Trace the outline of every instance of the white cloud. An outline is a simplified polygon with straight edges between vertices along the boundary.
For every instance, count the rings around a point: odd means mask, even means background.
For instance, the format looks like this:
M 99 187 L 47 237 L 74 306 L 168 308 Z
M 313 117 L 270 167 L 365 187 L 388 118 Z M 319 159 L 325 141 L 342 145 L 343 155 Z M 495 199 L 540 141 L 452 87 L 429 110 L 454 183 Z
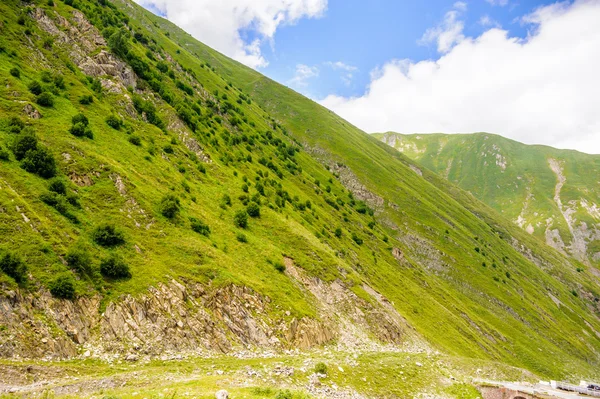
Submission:
M 503 7 L 507 5 L 510 2 L 507 0 L 484 0 L 488 3 L 493 6 L 499 6 Z
M 571 4 L 562 4 L 541 8 L 522 20 L 537 25 L 526 39 L 509 37 L 507 32 L 493 27 L 477 38 L 463 38 L 449 51 L 436 60 L 416 62 L 405 60 L 393 60 L 374 72 L 367 91 L 362 97 L 352 98 L 329 96 L 321 103 L 366 131 L 431 132 L 471 132 L 484 131 L 501 134 L 523 142 L 545 144 L 563 148 L 572 148 L 587 152 L 600 153 L 600 85 L 597 67 L 600 63 L 600 0 L 581 0 Z
M 325 64 L 335 70 L 342 70 L 350 72 L 358 70 L 357 69 L 357 67 L 350 65 L 344 63 L 340 61 L 334 62 L 328 61 L 330 62 L 325 62 Z
M 467 3 L 462 1 L 458 1 L 454 3 L 453 7 L 457 10 L 463 12 L 467 10 Z
M 500 28 L 501 26 L 498 22 L 493 19 L 488 15 L 482 15 L 478 21 L 479 25 L 480 25 L 484 27 L 493 27 Z
M 421 45 L 427 45 L 433 43 L 437 43 L 437 50 L 441 53 L 446 53 L 456 44 L 464 39 L 463 31 L 464 27 L 464 23 L 459 18 L 467 9 L 467 4 L 461 1 L 454 3 L 453 9 L 446 13 L 442 22 L 437 26 L 426 30 L 422 38 L 417 42 Z
M 308 84 L 308 80 L 319 76 L 319 70 L 316 66 L 311 67 L 303 64 L 297 64 L 294 77 L 288 81 L 288 85 L 300 88 L 306 87 Z
M 325 62 L 325 65 L 328 66 L 334 70 L 338 71 L 342 71 L 341 79 L 346 86 L 350 86 L 354 77 L 354 72 L 358 70 L 358 68 L 354 66 L 346 64 L 340 61 L 335 62 Z
M 200 41 L 253 68 L 263 67 L 268 64 L 261 53 L 260 46 L 263 41 L 272 41 L 279 26 L 283 24 L 292 24 L 303 18 L 312 18 L 321 16 L 327 7 L 327 0 L 174 0 L 134 0 L 144 6 L 153 6 L 166 16 L 170 20 L 191 34 Z M 245 42 L 240 34 L 240 30 L 250 30 L 259 37 L 249 43 Z

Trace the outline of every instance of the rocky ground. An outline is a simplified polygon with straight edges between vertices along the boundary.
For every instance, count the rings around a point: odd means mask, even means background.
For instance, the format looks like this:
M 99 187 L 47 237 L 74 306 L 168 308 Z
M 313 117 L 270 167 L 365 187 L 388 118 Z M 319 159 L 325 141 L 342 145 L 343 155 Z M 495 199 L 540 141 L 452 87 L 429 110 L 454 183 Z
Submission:
M 166 360 L 127 361 L 122 359 L 106 360 L 80 360 L 45 362 L 35 361 L 3 361 L 0 365 L 0 397 L 17 398 L 45 398 L 52 397 L 75 398 L 205 398 L 214 397 L 218 391 L 225 390 L 230 398 L 269 398 L 286 399 L 310 397 L 342 399 L 376 397 L 438 397 L 443 398 L 464 397 L 477 398 L 478 394 L 471 384 L 472 377 L 495 379 L 536 380 L 533 376 L 521 370 L 480 362 L 443 356 L 439 354 L 403 352 L 341 352 L 325 349 L 320 351 L 279 353 L 267 352 L 239 352 L 226 356 L 188 357 Z

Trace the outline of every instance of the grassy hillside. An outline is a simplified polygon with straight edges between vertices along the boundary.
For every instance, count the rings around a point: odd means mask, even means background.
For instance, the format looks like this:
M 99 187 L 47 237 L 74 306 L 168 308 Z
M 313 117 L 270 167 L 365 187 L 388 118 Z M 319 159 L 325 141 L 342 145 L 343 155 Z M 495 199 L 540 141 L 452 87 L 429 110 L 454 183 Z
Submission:
M 485 133 L 449 135 L 440 134 L 422 135 L 401 135 L 393 133 L 375 134 L 375 136 L 431 170 L 443 176 L 463 189 L 467 190 L 530 233 L 558 249 L 586 263 L 600 265 L 600 216 L 597 205 L 600 201 L 600 187 L 596 177 L 600 171 L 600 156 L 542 146 L 525 145 L 499 136 Z
M 125 294 L 141 295 L 151 286 L 173 279 L 212 286 L 244 285 L 271 299 L 281 317 L 315 316 L 315 304 L 284 271 L 284 257 L 290 258 L 307 273 L 324 281 L 338 281 L 369 302 L 364 283 L 383 295 L 432 347 L 450 354 L 499 361 L 550 376 L 570 374 L 597 375 L 600 363 L 599 280 L 583 264 L 570 260 L 532 238 L 490 208 L 425 169 L 420 171 L 405 157 L 311 101 L 204 46 L 173 25 L 130 2 L 115 1 L 33 2 L 27 8 L 17 0 L 0 3 L 2 18 L 0 41 L 0 145 L 3 149 L 0 173 L 0 240 L 5 268 L 1 278 L 5 293 L 16 288 L 32 292 L 48 287 L 55 296 L 70 298 L 100 294 L 105 305 Z

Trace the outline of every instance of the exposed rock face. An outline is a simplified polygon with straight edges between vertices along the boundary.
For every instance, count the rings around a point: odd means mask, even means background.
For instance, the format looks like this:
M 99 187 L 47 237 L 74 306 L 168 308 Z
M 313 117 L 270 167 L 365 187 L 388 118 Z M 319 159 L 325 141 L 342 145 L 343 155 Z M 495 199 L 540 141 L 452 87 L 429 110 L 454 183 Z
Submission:
M 588 255 L 588 243 L 600 239 L 600 230 L 595 226 L 588 227 L 587 223 L 577 220 L 576 214 L 579 209 L 583 209 L 593 218 L 597 221 L 600 220 L 600 215 L 596 204 L 589 204 L 583 198 L 578 201 L 570 201 L 564 205 L 561 196 L 561 191 L 567 180 L 565 176 L 562 163 L 556 159 L 550 158 L 548 164 L 553 173 L 556 175 L 557 181 L 554 194 L 554 200 L 566 223 L 570 233 L 571 243 L 566 248 L 573 257 L 589 265 L 589 259 L 594 260 L 594 254 Z M 546 234 L 546 243 L 562 251 L 565 249 L 565 245 L 558 229 L 551 229 L 553 221 L 549 219 Z
M 316 301 L 320 313 L 317 319 L 292 317 L 287 311 L 286 316 L 276 316 L 271 300 L 246 287 L 230 286 L 216 289 L 198 284 L 184 285 L 176 281 L 150 288 L 147 294 L 138 297 L 126 296 L 108 304 L 104 312 L 100 313 L 101 297 L 82 298 L 72 301 L 54 299 L 46 291 L 25 295 L 17 291 L 5 291 L 0 300 L 0 322 L 5 328 L 0 334 L 0 357 L 65 358 L 77 356 L 100 356 L 106 353 L 118 354 L 127 359 L 137 359 L 139 355 L 156 355 L 172 352 L 227 352 L 237 348 L 304 349 L 336 342 L 346 348 L 364 347 L 376 350 L 382 343 L 399 344 L 404 342 L 405 322 L 389 303 L 372 290 L 367 291 L 382 305 L 377 306 L 362 300 L 339 282 L 325 283 L 315 278 L 304 276 L 303 272 L 295 268 L 291 260 L 287 260 L 289 274 L 298 281 Z
M 32 16 L 37 22 L 41 29 L 54 36 L 56 43 L 67 46 L 71 49 L 70 58 L 87 75 L 101 78 L 102 85 L 107 91 L 115 93 L 125 93 L 127 86 L 136 87 L 136 75 L 127 64 L 101 48 L 107 45 L 100 33 L 85 17 L 81 12 L 74 10 L 71 22 L 57 14 L 56 21 L 51 18 L 41 8 L 37 8 L 32 12 Z M 64 30 L 57 29 L 57 22 Z M 88 55 L 99 50 L 97 54 L 93 56 Z M 112 79 L 105 78 L 110 76 Z
M 29 118 L 34 119 L 40 119 L 43 117 L 42 116 L 38 110 L 33 106 L 30 104 L 26 104 L 23 110 L 23 111 Z
M 321 148 L 317 147 L 311 147 L 308 143 L 304 143 L 302 146 L 322 164 L 339 176 L 340 182 L 358 199 L 364 201 L 370 206 L 378 211 L 382 210 L 385 203 L 384 199 L 370 191 L 362 184 L 357 176 L 353 173 L 351 169 L 344 165 L 333 161 L 330 158 L 330 154 Z
M 366 285 L 362 287 L 375 301 L 370 303 L 359 297 L 338 280 L 327 283 L 315 277 L 308 276 L 301 270 L 295 267 L 292 259 L 285 258 L 286 273 L 296 280 L 302 287 L 315 298 L 320 317 L 326 325 L 331 326 L 338 343 L 339 349 L 353 349 L 378 350 L 382 343 L 396 346 L 401 344 L 407 346 L 415 343 L 409 332 L 409 325 L 385 298 Z

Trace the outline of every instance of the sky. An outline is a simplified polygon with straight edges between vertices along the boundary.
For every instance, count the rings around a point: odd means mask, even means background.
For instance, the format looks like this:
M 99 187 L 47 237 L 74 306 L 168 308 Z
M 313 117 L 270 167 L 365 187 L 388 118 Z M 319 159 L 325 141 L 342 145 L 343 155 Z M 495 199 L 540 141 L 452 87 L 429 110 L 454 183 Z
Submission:
M 396 131 L 403 133 L 465 133 L 482 131 L 499 134 L 528 144 L 542 144 L 600 154 L 600 0 L 551 1 L 537 0 L 240 0 L 135 0 L 140 4 L 177 24 L 202 42 L 326 106 L 366 132 Z

